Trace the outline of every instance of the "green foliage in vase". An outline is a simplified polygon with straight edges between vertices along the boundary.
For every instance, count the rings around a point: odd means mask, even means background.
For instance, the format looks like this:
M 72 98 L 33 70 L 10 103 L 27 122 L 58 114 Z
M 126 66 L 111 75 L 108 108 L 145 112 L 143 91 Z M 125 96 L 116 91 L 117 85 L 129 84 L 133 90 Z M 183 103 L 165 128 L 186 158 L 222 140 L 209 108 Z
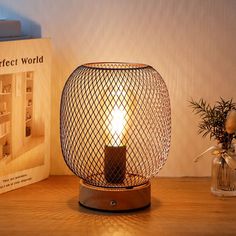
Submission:
M 222 148 L 227 149 L 229 149 L 232 141 L 236 136 L 235 132 L 229 134 L 226 130 L 225 125 L 228 114 L 231 111 L 236 110 L 236 105 L 231 98 L 231 100 L 224 100 L 222 97 L 219 102 L 218 100 L 214 106 L 210 106 L 205 100 L 201 99 L 197 102 L 192 99 L 190 102 L 190 106 L 191 106 L 195 114 L 197 114 L 200 116 L 201 120 L 199 124 L 199 134 L 203 134 L 203 137 L 209 135 L 211 140 L 213 138 L 215 139 L 220 143 L 222 144 Z

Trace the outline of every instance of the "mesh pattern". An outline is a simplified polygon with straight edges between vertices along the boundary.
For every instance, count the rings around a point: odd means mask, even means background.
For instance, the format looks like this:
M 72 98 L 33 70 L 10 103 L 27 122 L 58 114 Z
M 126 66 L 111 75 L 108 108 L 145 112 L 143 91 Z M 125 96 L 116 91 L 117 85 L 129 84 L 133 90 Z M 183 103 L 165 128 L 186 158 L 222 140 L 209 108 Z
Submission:
M 109 187 L 128 187 L 140 185 L 145 183 L 153 176 L 157 174 L 166 161 L 169 150 L 170 142 L 171 119 L 169 95 L 165 84 L 162 78 L 152 67 L 145 65 L 122 63 L 94 63 L 79 66 L 71 75 L 67 81 L 62 92 L 61 103 L 60 125 L 61 145 L 64 158 L 70 169 L 78 176 L 83 179 L 88 183 L 96 186 Z M 125 164 L 120 162 L 119 158 L 110 159 L 105 167 L 105 148 L 108 147 L 123 147 L 125 160 Z M 108 182 L 104 173 L 105 168 L 114 178 L 123 172 L 122 168 L 126 168 L 122 181 Z

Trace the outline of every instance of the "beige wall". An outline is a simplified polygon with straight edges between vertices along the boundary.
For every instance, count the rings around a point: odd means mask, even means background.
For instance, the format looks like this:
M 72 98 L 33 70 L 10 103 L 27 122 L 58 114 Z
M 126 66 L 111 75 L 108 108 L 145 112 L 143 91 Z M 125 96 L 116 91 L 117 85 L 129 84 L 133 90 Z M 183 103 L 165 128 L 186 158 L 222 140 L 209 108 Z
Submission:
M 85 62 L 100 61 L 120 61 L 141 62 L 149 64 L 156 68 L 166 81 L 170 94 L 172 109 L 172 140 L 171 149 L 168 161 L 160 174 L 167 176 L 187 176 L 192 175 L 201 176 L 210 175 L 210 159 L 204 160 L 198 164 L 193 163 L 194 157 L 211 145 L 210 141 L 197 135 L 197 119 L 192 113 L 187 101 L 192 97 L 197 100 L 202 97 L 212 102 L 222 97 L 235 99 L 236 75 L 236 0 L 230 0 L 130 0 L 49 0 L 45 1 L 17 0 L 0 0 L 0 16 L 22 19 L 25 33 L 40 35 L 40 25 L 42 37 L 51 37 L 53 46 L 52 89 L 52 123 L 51 174 L 66 174 L 70 172 L 66 166 L 61 155 L 59 137 L 59 108 L 61 92 L 66 79 L 76 66 Z

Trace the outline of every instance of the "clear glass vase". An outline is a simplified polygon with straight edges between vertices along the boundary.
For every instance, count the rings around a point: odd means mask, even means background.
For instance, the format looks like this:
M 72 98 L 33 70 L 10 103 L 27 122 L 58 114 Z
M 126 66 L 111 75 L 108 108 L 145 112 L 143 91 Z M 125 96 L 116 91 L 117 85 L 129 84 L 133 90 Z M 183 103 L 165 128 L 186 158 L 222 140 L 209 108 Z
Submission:
M 219 158 L 218 156 L 213 158 L 212 165 L 212 178 L 211 191 L 214 195 L 221 196 L 236 196 L 236 170 L 231 168 L 226 162 L 224 158 L 220 156 Z

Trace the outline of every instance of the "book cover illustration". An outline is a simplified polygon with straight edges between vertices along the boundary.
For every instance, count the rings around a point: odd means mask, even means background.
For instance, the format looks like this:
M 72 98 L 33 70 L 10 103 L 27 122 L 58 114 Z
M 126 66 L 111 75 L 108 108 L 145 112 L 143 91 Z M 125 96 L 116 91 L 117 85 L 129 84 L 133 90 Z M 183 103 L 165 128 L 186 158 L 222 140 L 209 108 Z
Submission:
M 29 40 L 23 40 L 4 42 L 0 42 L 0 193 L 15 189 L 46 178 L 49 174 L 50 148 L 50 66 L 51 62 L 50 53 L 50 39 L 31 39 Z

